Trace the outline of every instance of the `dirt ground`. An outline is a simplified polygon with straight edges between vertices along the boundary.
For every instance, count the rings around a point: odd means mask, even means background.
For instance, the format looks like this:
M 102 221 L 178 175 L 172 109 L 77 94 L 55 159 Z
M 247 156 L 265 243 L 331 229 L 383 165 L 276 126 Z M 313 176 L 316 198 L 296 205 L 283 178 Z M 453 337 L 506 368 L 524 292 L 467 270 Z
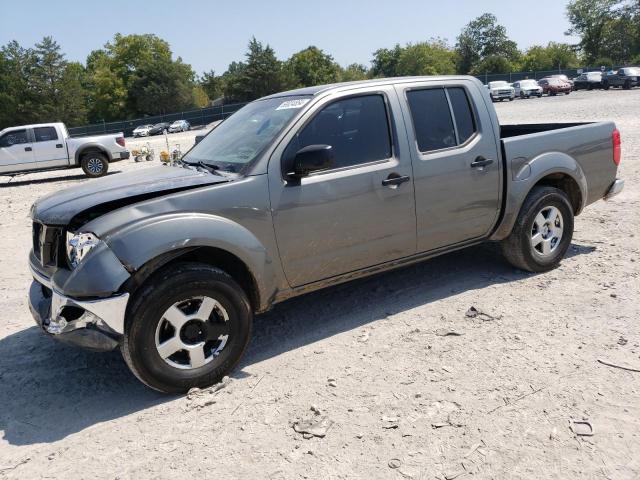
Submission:
M 430 479 L 635 479 L 640 478 L 640 373 L 607 366 L 597 360 L 640 369 L 640 240 L 640 166 L 640 91 L 578 92 L 565 97 L 524 100 L 496 105 L 502 122 L 615 120 L 623 135 L 623 159 L 619 174 L 627 181 L 625 191 L 611 202 L 594 204 L 577 218 L 573 243 L 560 269 L 542 275 L 526 274 L 509 267 L 491 245 L 450 254 L 425 263 L 292 300 L 255 319 L 255 334 L 245 358 L 227 383 L 188 397 L 167 397 L 145 388 L 130 374 L 118 352 L 96 355 L 61 345 L 41 333 L 33 324 L 25 301 L 30 278 L 26 263 L 31 238 L 28 207 L 39 196 L 86 180 L 78 170 L 32 174 L 1 185 L 0 252 L 0 479 L 83 478 L 130 479 L 204 477 L 291 479 L 299 478 Z M 307 438 L 293 429 L 294 422 L 325 420 L 326 436 Z M 130 161 L 113 164 L 113 171 L 148 167 Z M 487 315 L 466 316 L 471 306 Z

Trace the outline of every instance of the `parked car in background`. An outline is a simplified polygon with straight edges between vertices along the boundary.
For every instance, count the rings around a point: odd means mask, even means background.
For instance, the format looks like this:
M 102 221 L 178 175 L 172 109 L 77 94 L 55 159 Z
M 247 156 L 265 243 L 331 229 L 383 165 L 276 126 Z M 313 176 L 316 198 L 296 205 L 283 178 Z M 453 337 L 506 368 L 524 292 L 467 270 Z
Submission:
M 167 122 L 163 122 L 153 125 L 153 126 L 149 131 L 149 135 L 158 135 L 167 132 L 171 124 Z
M 29 171 L 81 167 L 88 177 L 99 177 L 106 174 L 110 162 L 129 158 L 130 153 L 125 147 L 125 141 L 123 133 L 76 138 L 71 138 L 64 123 L 50 123 L 12 127 L 0 131 L 0 174 L 11 174 Z
M 177 120 L 170 125 L 168 130 L 170 133 L 183 132 L 188 131 L 190 128 L 190 123 L 185 120 Z
M 625 89 L 629 89 L 640 85 L 640 67 L 625 67 L 618 70 L 616 73 L 608 75 L 603 79 L 603 88 L 608 89 L 611 87 L 621 87 Z
M 573 90 L 574 83 L 573 80 L 569 79 L 566 74 L 553 74 L 555 75 L 550 75 L 544 78 L 554 78 L 559 79 L 569 84 Z
M 132 133 L 134 138 L 135 137 L 149 136 L 149 132 L 153 127 L 153 125 L 149 124 L 147 125 L 142 125 L 135 128 Z
M 535 80 L 531 79 L 527 79 L 514 82 L 513 86 L 515 93 L 515 95 L 521 98 L 528 98 L 534 96 L 541 97 L 543 93 L 543 88 L 539 86 Z
M 538 83 L 543 89 L 543 93 L 552 96 L 562 93 L 567 95 L 571 93 L 572 88 L 570 84 L 563 80 L 558 78 L 547 77 L 538 81 Z
M 128 367 L 143 383 L 157 390 L 176 393 L 217 383 L 238 364 L 249 341 L 254 313 L 263 313 L 277 303 L 302 294 L 402 266 L 487 241 L 500 242 L 505 258 L 519 269 L 540 273 L 556 268 L 571 246 L 575 215 L 594 202 L 618 194 L 624 182 L 616 178 L 621 150 L 620 135 L 613 122 L 557 123 L 502 125 L 481 82 L 470 76 L 447 76 L 382 79 L 317 86 L 275 94 L 248 104 L 215 128 L 174 166 L 150 168 L 79 185 L 41 198 L 31 208 L 33 246 L 28 259 L 33 278 L 28 305 L 39 328 L 60 341 L 105 351 L 120 347 Z
M 515 97 L 515 91 L 513 87 L 508 82 L 504 81 L 493 81 L 488 83 L 488 88 L 490 93 L 490 97 L 493 102 L 500 101 L 507 99 L 511 102 Z
M 594 71 L 592 72 L 587 72 L 583 73 L 574 79 L 574 90 L 579 90 L 584 89 L 589 90 L 602 88 L 603 73 L 598 71 Z

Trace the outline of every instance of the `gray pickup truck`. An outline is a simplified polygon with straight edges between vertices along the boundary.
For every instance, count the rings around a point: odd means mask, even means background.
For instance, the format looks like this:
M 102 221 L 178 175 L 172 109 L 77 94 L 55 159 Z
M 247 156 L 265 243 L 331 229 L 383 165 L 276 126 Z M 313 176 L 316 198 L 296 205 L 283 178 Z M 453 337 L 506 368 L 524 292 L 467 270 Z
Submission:
M 252 102 L 214 129 L 175 166 L 162 166 L 93 181 L 43 197 L 32 206 L 33 244 L 29 262 L 34 279 L 29 293 L 29 306 L 38 325 L 54 338 L 95 350 L 112 350 L 119 346 L 129 367 L 142 382 L 162 392 L 179 392 L 216 383 L 238 363 L 249 340 L 253 315 L 267 310 L 276 303 L 304 293 L 398 267 L 485 241 L 500 242 L 507 261 L 524 270 L 541 273 L 557 266 L 571 243 L 575 216 L 591 203 L 620 193 L 624 182 L 615 178 L 620 158 L 620 135 L 613 123 L 499 125 L 488 91 L 475 78 L 460 76 L 386 79 L 313 87 L 277 94 Z

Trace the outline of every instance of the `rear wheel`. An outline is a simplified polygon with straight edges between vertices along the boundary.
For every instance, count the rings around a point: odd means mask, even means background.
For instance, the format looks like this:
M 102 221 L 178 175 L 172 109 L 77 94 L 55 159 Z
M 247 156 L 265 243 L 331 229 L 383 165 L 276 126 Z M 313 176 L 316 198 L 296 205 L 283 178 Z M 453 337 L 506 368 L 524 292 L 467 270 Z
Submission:
M 535 187 L 527 197 L 524 203 L 511 233 L 501 244 L 503 255 L 515 267 L 532 272 L 544 272 L 557 267 L 564 256 L 571 242 L 574 225 L 573 209 L 566 194 L 561 190 L 551 187 Z
M 182 263 L 167 267 L 151 277 L 134 296 L 127 314 L 127 319 L 122 347 L 123 357 L 133 373 L 149 387 L 167 393 L 185 392 L 194 387 L 206 387 L 218 382 L 231 371 L 241 358 L 250 339 L 252 320 L 252 311 L 245 292 L 232 278 L 223 271 L 205 264 L 193 263 Z
M 81 167 L 84 172 L 88 177 L 93 178 L 101 177 L 107 173 L 109 164 L 107 159 L 105 155 L 101 153 L 95 152 L 85 154 L 82 158 L 81 163 Z

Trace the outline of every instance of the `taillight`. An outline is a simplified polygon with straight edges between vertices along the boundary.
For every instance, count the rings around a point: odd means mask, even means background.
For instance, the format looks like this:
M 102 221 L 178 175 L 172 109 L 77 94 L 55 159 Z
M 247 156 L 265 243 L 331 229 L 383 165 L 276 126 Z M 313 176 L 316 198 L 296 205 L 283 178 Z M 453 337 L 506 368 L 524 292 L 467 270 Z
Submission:
M 118 137 L 117 136 L 116 141 L 120 146 L 125 147 L 125 141 L 124 137 Z
M 616 166 L 620 165 L 621 157 L 621 138 L 619 130 L 614 129 L 612 133 L 613 149 L 613 161 Z

